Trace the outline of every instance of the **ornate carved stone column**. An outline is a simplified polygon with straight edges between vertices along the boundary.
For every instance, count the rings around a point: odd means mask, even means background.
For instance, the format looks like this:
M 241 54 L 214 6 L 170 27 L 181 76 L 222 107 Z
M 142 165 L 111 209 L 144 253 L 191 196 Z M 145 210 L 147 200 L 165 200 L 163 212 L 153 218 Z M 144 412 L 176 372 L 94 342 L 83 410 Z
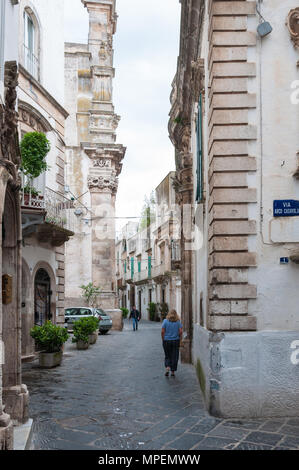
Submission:
M 123 157 L 125 150 L 122 146 L 112 145 L 104 146 L 99 144 L 95 149 L 84 149 L 90 158 L 91 164 L 88 179 L 88 185 L 91 195 L 92 215 L 92 282 L 102 288 L 101 304 L 103 308 L 110 309 L 117 308 L 117 304 L 115 268 L 115 198 L 118 186 L 118 176 L 120 172 L 120 167 L 119 162 Z
M 192 216 L 193 186 L 192 163 L 192 155 L 190 152 L 190 146 L 191 130 L 189 125 L 185 125 L 182 129 L 180 141 L 180 165 L 177 171 L 177 200 L 181 209 L 181 301 L 181 307 L 184 336 L 181 349 L 181 361 L 187 363 L 192 363 L 192 338 L 193 324 L 192 319 L 193 315 L 192 310 L 192 253 L 191 248 Z
M 79 270 L 91 273 L 91 281 L 102 289 L 101 306 L 106 309 L 113 309 L 117 307 L 115 268 L 115 202 L 118 185 L 118 177 L 122 168 L 121 162 L 124 157 L 126 149 L 121 145 L 116 144 L 116 131 L 120 118 L 114 111 L 113 100 L 113 80 L 115 71 L 113 67 L 113 35 L 116 30 L 115 0 L 81 0 L 89 13 L 89 37 L 85 52 L 77 51 L 81 58 L 81 62 L 77 63 L 78 93 L 76 106 L 77 110 L 76 116 L 78 143 L 80 147 L 80 162 L 84 161 L 84 171 L 81 167 L 77 177 L 83 180 L 82 192 L 86 193 L 86 186 L 90 192 L 91 214 L 91 243 L 83 261 L 88 269 L 82 264 L 82 259 L 73 261 L 81 264 Z M 78 162 L 73 159 L 72 168 L 79 167 Z

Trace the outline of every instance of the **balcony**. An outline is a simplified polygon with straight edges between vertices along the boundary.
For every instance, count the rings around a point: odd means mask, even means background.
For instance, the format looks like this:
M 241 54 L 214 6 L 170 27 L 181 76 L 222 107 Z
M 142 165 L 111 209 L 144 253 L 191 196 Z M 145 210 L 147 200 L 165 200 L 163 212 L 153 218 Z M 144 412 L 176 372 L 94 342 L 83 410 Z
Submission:
M 25 69 L 37 80 L 39 80 L 39 73 L 40 73 L 39 69 L 40 69 L 39 65 L 39 61 L 38 59 L 28 47 L 24 44 L 23 44 L 24 64 Z
M 143 271 L 135 273 L 134 275 L 133 282 L 137 285 L 146 283 L 149 279 L 152 279 L 149 276 L 148 270 L 143 270 Z
M 164 276 L 167 271 L 167 269 L 166 264 L 160 264 L 162 265 L 152 267 L 151 274 L 152 279 L 156 279 Z
M 127 272 L 125 275 L 125 281 L 130 284 L 134 283 L 133 282 L 132 275 L 131 277 L 131 272 Z
M 61 194 L 50 189 L 46 188 L 43 195 L 36 195 L 34 191 L 26 192 L 22 191 L 21 196 L 22 225 L 23 237 L 27 237 L 36 232 L 39 242 L 49 242 L 54 246 L 61 246 L 74 234 L 75 218 L 73 205 L 73 201 L 66 198 Z

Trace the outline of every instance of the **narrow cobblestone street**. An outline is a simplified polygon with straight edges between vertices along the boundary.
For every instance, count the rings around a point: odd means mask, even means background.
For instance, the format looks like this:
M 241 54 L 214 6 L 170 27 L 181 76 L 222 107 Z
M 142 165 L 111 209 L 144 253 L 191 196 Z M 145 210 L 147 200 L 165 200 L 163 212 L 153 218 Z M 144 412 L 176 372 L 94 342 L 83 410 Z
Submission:
M 51 370 L 41 370 L 36 362 L 24 365 L 23 379 L 30 391 L 30 414 L 34 421 L 32 450 L 114 450 L 137 449 L 141 450 L 156 449 L 200 450 L 225 449 L 299 449 L 299 419 L 281 419 L 245 421 L 237 420 L 220 420 L 209 416 L 205 410 L 196 376 L 193 367 L 188 365 L 180 365 L 176 378 L 165 378 L 164 373 L 160 333 L 160 324 L 141 322 L 139 332 L 133 332 L 130 325 L 126 322 L 123 333 L 113 332 L 105 336 L 100 336 L 98 342 L 87 351 L 77 351 L 75 346 L 70 341 L 67 345 L 62 366 Z

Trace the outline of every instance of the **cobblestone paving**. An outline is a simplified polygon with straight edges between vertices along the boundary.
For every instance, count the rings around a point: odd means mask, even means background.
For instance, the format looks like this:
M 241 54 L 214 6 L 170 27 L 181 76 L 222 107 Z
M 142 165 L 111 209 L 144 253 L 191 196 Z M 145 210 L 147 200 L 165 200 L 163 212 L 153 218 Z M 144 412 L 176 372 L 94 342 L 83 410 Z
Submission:
M 37 363 L 25 364 L 23 370 L 23 380 L 29 387 L 31 399 L 29 412 L 34 420 L 32 450 L 114 450 L 133 449 L 216 450 L 225 449 L 250 450 L 299 449 L 299 419 L 294 418 L 259 420 L 221 420 L 209 416 L 205 409 L 196 376 L 193 367 L 188 365 L 180 365 L 176 378 L 165 378 L 159 324 L 141 322 L 138 332 L 133 332 L 127 322 L 123 332 L 112 332 L 108 335 L 99 337 L 98 343 L 86 351 L 77 351 L 75 345 L 68 342 L 62 366 L 51 370 L 41 370 Z

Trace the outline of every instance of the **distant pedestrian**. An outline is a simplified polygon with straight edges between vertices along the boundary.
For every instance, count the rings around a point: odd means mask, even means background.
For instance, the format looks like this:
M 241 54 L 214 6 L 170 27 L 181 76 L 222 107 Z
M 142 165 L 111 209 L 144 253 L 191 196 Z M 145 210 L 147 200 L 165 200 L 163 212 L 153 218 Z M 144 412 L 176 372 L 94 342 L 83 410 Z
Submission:
M 139 311 L 136 308 L 136 306 L 133 306 L 133 310 L 132 308 L 129 319 L 133 318 L 133 330 L 136 331 L 138 330 L 138 324 L 141 319 L 141 315 Z
M 183 327 L 181 323 L 177 313 L 175 310 L 171 310 L 162 324 L 162 330 L 161 334 L 163 343 L 163 347 L 165 354 L 165 365 L 166 369 L 165 376 L 169 376 L 169 372 L 171 371 L 171 376 L 175 378 L 175 373 L 177 370 L 179 355 L 180 342 L 182 338 Z

